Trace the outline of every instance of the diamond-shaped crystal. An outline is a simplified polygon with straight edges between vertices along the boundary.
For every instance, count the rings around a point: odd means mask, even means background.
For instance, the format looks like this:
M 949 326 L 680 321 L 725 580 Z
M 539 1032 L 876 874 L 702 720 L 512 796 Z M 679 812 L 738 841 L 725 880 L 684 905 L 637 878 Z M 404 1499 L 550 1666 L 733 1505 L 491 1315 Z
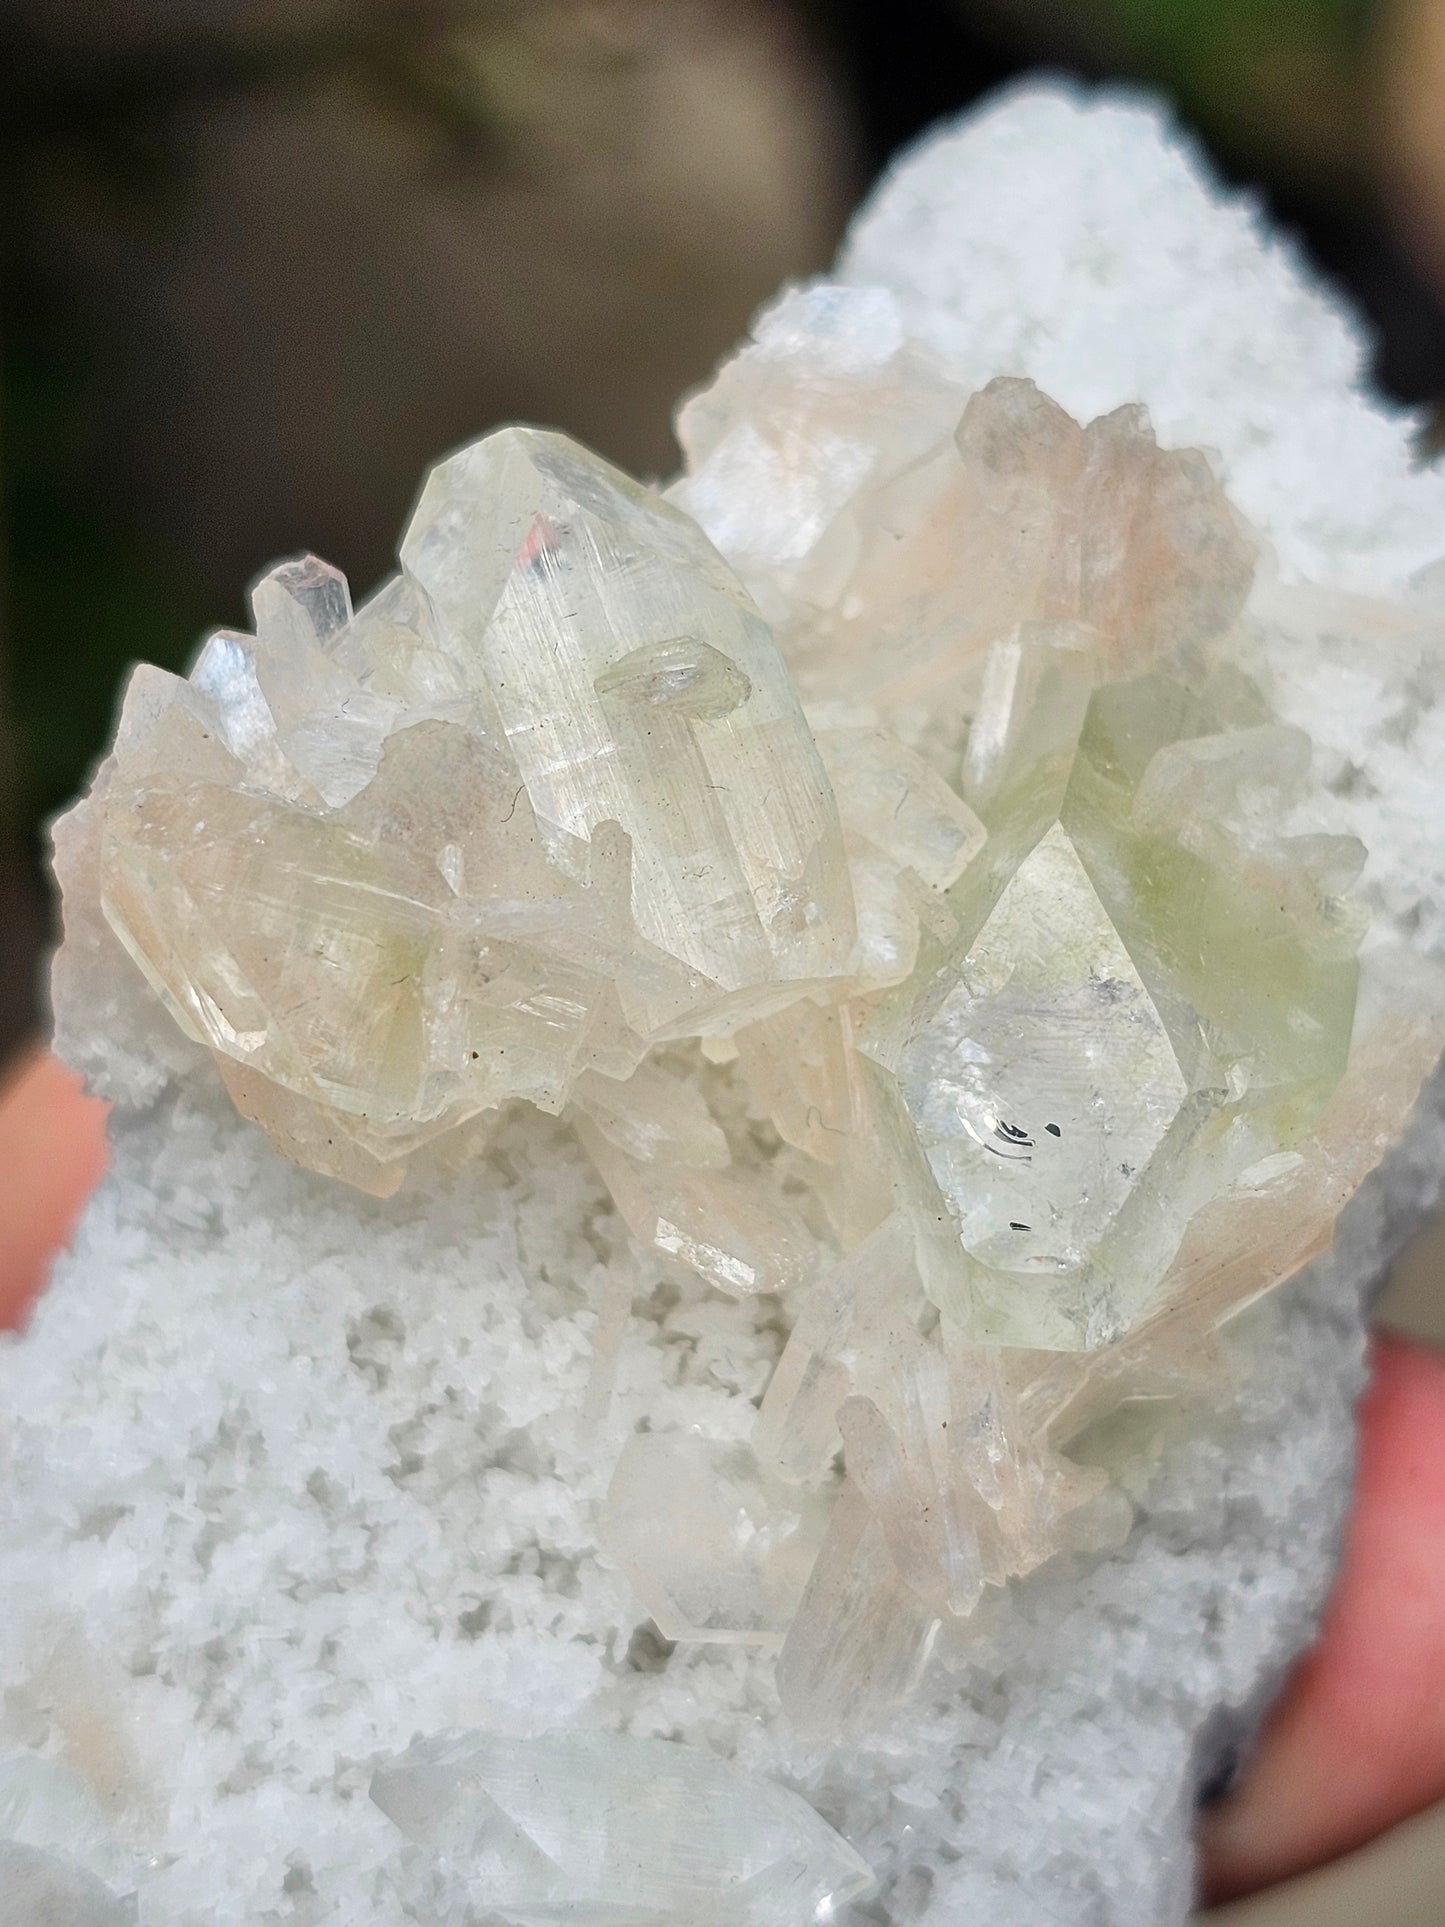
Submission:
M 1040 626 L 997 645 L 987 667 L 964 774 L 990 832 L 984 855 L 960 878 L 919 971 L 877 1008 L 862 1044 L 887 1075 L 881 1091 L 910 1208 L 920 1220 L 930 1294 L 975 1337 L 1011 1344 L 1090 1349 L 1121 1337 L 1156 1294 L 1193 1213 L 1243 1168 L 1292 1144 L 1345 1066 L 1353 1014 L 1359 922 L 1338 901 L 1360 859 L 1349 839 L 1279 835 L 1279 799 L 1303 774 L 1292 737 L 1268 726 L 1257 694 L 1237 676 L 1192 683 L 1160 674 L 1101 684 L 1089 632 Z
M 1056 823 L 1022 861 L 956 965 L 934 1008 L 916 1018 L 896 1069 L 965 1250 L 991 1268 L 1032 1274 L 1066 1275 L 1080 1266 L 1117 1216 L 1178 1115 L 1188 1088 L 1164 1024 L 1063 826 Z

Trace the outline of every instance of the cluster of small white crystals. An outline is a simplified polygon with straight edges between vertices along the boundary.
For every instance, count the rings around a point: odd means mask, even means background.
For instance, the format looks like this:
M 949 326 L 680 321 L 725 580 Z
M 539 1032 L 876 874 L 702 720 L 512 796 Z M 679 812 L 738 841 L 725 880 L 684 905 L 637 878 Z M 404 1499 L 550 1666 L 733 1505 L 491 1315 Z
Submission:
M 1317 592 L 1279 587 L 1204 455 L 1160 446 L 1137 405 L 1080 424 L 1025 378 L 969 379 L 888 289 L 835 283 L 790 292 L 679 420 L 686 470 L 663 498 L 554 433 L 505 428 L 440 464 L 422 494 L 394 577 L 354 612 L 342 577 L 313 559 L 278 567 L 254 591 L 255 634 L 211 637 L 188 679 L 136 670 L 111 756 L 56 838 L 68 923 L 57 997 L 118 967 L 146 980 L 180 1035 L 115 1034 L 112 1051 L 214 1065 L 234 1105 L 295 1165 L 358 1189 L 388 1251 L 500 1161 L 545 1112 L 581 1146 L 633 1241 L 594 1270 L 587 1386 L 573 1385 L 572 1478 L 599 1481 L 593 1547 L 651 1622 L 657 1653 L 735 1667 L 743 1703 L 778 1704 L 784 1741 L 752 1744 L 688 1711 L 684 1682 L 619 1737 L 603 1730 L 431 1732 L 376 1771 L 371 1799 L 410 1842 L 388 1899 L 410 1916 L 769 1927 L 826 1920 L 875 1884 L 860 1854 L 778 1777 L 819 1790 L 818 1760 L 865 1748 L 911 1698 L 923 1731 L 931 1655 L 957 1671 L 1026 1574 L 1125 1544 L 1172 1406 L 1229 1382 L 1220 1328 L 1327 1246 L 1337 1213 L 1402 1127 L 1445 1033 L 1440 991 L 1383 941 L 1361 955 L 1363 847 L 1322 792 L 1310 740 L 1261 676 L 1319 622 Z M 38 1759 L 0 1774 L 0 1869 L 85 1927 L 109 1927 L 127 1885 L 81 1788 Z M 710 1303 L 744 1307 L 751 1351 L 732 1333 L 700 1419 L 661 1369 L 628 1397 L 628 1316 L 663 1327 L 680 1291 L 704 1352 Z M 146 1927 L 192 1919 L 158 1867 L 135 1885 Z M 347 1328 L 379 1387 L 394 1334 Z M 880 1875 L 890 1919 L 915 1916 L 903 1863 Z M 576 1381 L 576 1321 L 555 1313 L 556 1372 Z M 348 1497 L 318 1468 L 317 1501 L 343 1531 Z M 617 1609 L 594 1580 L 558 1623 Z M 487 1435 L 521 1441 L 544 1409 L 530 1404 Z M 389 1477 L 406 1481 L 412 1431 L 398 1422 Z

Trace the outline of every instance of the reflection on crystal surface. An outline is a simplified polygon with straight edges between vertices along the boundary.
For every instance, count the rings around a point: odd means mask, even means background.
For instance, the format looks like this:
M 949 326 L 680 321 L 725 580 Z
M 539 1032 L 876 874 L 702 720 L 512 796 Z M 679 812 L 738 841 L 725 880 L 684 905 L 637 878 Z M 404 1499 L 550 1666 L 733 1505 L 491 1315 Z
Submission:
M 1281 836 L 1275 825 L 1304 768 L 1292 737 L 1259 722 L 1264 705 L 1242 678 L 1188 679 L 1159 674 L 1099 684 L 1092 647 L 1075 631 L 1034 630 L 996 646 L 984 679 L 979 715 L 984 742 L 964 765 L 990 834 L 983 854 L 946 897 L 952 914 L 909 982 L 879 1003 L 862 1045 L 890 1078 L 928 1169 L 915 1183 L 915 1207 L 928 1216 L 930 1190 L 956 1230 L 956 1253 L 933 1231 L 929 1292 L 976 1337 L 1014 1345 L 1089 1349 L 1121 1338 L 1157 1290 L 1194 1212 L 1249 1164 L 1290 1146 L 1346 1063 L 1354 1005 L 1359 921 L 1339 900 L 1360 859 L 1349 838 Z
M 603 822 L 619 823 L 633 843 L 632 905 L 640 936 L 728 991 L 768 981 L 827 977 L 844 964 L 851 913 L 835 815 L 794 691 L 765 624 L 695 524 L 559 436 L 505 429 L 437 467 L 427 484 L 402 547 L 403 565 L 433 600 L 469 681 L 484 684 L 543 832 L 587 840 Z
M 697 1749 L 677 1744 L 584 1733 L 526 1741 L 471 1731 L 416 1741 L 406 1753 L 374 1774 L 371 1797 L 408 1837 L 443 1855 L 465 1874 L 477 1902 L 521 1923 L 569 1921 L 663 1927 L 684 1919 L 719 1927 L 789 1927 L 830 1921 L 842 1905 L 865 1894 L 874 1884 L 867 1865 L 800 1796 Z

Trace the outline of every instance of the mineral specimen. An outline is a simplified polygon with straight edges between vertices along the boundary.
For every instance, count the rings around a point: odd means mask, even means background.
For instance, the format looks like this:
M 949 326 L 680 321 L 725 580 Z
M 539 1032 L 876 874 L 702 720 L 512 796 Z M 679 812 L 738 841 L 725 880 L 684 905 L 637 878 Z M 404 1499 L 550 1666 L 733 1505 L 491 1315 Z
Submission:
M 0 1760 L 0 1917 L 26 1927 L 128 1927 L 135 1914 L 107 1883 L 114 1879 L 126 1886 L 128 1857 L 113 1841 L 93 1793 L 79 1775 L 53 1761 L 31 1754 L 19 1754 Z
M 1413 536 L 1373 417 L 1224 406 L 1256 363 L 1195 342 L 1212 373 L 1166 440 L 1231 437 L 1231 485 L 1264 501 L 1255 540 L 1209 458 L 1160 444 L 1128 393 L 1174 393 L 1147 365 L 1120 392 L 1093 215 L 1115 176 L 1097 165 L 1061 294 L 1029 284 L 1044 348 L 1011 287 L 975 338 L 894 259 L 897 290 L 816 285 L 787 294 L 681 421 L 689 460 L 666 499 L 560 439 L 506 429 L 447 461 L 426 486 L 398 573 L 354 613 L 343 582 L 320 562 L 286 563 L 256 587 L 256 635 L 212 637 L 187 680 L 136 672 L 112 757 L 56 834 L 67 890 L 57 1001 L 65 1044 L 133 1108 L 120 1116 L 121 1172 L 96 1217 L 83 1309 L 47 1317 L 40 1389 L 5 1380 L 17 1471 L 0 1489 L 31 1564 L 7 1583 L 6 1744 L 76 1751 L 73 1691 L 34 1630 L 27 1589 L 125 1600 L 108 1688 L 148 1740 L 152 1701 L 177 1728 L 116 1779 L 175 1787 L 171 1752 L 202 1793 L 159 1822 L 138 1794 L 120 1818 L 135 1843 L 165 1836 L 170 1859 L 118 1861 L 148 1921 L 818 1917 L 880 1873 L 879 1918 L 1033 1921 L 1068 1887 L 1112 1923 L 1183 1917 L 1181 1837 L 1206 1712 L 1234 1731 L 1324 1584 L 1333 1519 L 1299 1504 L 1341 1468 L 1350 1320 L 1287 1300 L 1235 1329 L 1232 1318 L 1328 1244 L 1335 1214 L 1396 1135 L 1438 1050 L 1445 997 L 1397 939 L 1438 931 L 1417 716 L 1445 714 L 1432 678 L 1440 611 L 1339 597 L 1289 579 L 1305 562 L 1383 556 L 1382 579 L 1440 518 L 1412 508 Z M 1322 478 L 1322 450 L 1389 470 L 1378 526 Z M 213 1882 L 183 1836 L 202 1809 L 236 1892 L 214 1909 Z M 66 1837 L 18 1840 L 50 1879 L 88 1864 Z M 1116 1777 L 1130 1818 L 1103 1822 L 1076 1789 Z M 1001 366 L 1062 375 L 1077 420 Z M 1378 1265 L 1380 1228 L 1367 1212 L 1342 1274 Z M 1272 494 L 1248 463 L 1280 437 Z M 954 254 L 932 244 L 927 271 L 947 283 Z
M 557 436 L 505 429 L 442 463 L 423 491 L 395 577 L 353 616 L 342 579 L 314 560 L 282 565 L 255 589 L 256 637 L 213 637 L 187 682 L 138 670 L 96 799 L 105 915 L 186 1031 L 210 1047 L 236 1103 L 291 1157 L 380 1192 L 399 1184 L 409 1157 L 518 1100 L 567 1116 L 636 1239 L 729 1295 L 781 1294 L 794 1318 L 752 1445 L 652 1432 L 623 1449 L 600 1533 L 664 1635 L 677 1641 L 781 1643 L 778 1689 L 802 1730 L 865 1726 L 911 1686 L 938 1627 L 1061 1549 L 1109 1545 L 1130 1520 L 1104 1474 L 1067 1457 L 1080 1399 L 1173 1369 L 1137 1332 L 1183 1332 L 1201 1357 L 1217 1320 L 1269 1282 L 1244 1262 L 1208 1291 L 1178 1260 L 1193 1220 L 1288 1170 L 1316 1183 L 1312 1131 L 1349 1064 L 1363 918 L 1346 896 L 1364 857 L 1353 839 L 1286 827 L 1309 789 L 1310 743 L 1276 721 L 1231 646 L 1255 551 L 1201 456 L 1161 451 L 1138 408 L 1080 427 L 1025 380 L 995 381 L 971 399 L 890 327 L 878 295 L 834 289 L 796 295 L 682 418 L 693 469 L 673 492 L 732 550 L 780 636 L 691 519 Z M 603 1411 L 622 1320 L 601 1333 L 591 1418 Z M 792 507 L 771 530 L 746 523 L 748 498 L 767 485 Z M 819 376 L 795 348 L 821 331 L 834 357 Z

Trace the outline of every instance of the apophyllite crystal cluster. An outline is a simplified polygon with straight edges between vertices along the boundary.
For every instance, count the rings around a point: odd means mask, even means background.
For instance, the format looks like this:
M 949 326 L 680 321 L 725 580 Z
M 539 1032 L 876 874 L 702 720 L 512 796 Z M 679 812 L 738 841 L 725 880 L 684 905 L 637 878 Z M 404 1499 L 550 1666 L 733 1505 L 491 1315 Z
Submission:
M 1349 1066 L 1363 917 L 1348 895 L 1364 854 L 1352 838 L 1287 830 L 1311 764 L 1308 740 L 1277 722 L 1230 652 L 1257 551 L 1201 454 L 1161 449 L 1138 407 L 1080 426 L 1026 380 L 998 379 L 971 396 L 900 332 L 886 296 L 830 290 L 798 295 L 680 419 L 690 472 L 664 498 L 553 432 L 505 428 L 434 470 L 401 547 L 402 570 L 356 611 L 338 574 L 310 558 L 275 569 L 253 591 L 256 634 L 212 636 L 188 680 L 139 669 L 97 793 L 105 916 L 185 1032 L 210 1047 L 231 1096 L 289 1158 L 373 1192 L 393 1192 L 419 1150 L 476 1158 L 502 1108 L 520 1100 L 570 1119 L 634 1237 L 728 1293 L 778 1293 L 792 1328 L 747 1446 L 656 1430 L 634 1436 L 618 1461 L 602 1539 L 669 1640 L 778 1643 L 782 1704 L 806 1732 L 856 1728 L 908 1693 L 938 1625 L 1065 1546 L 1103 1545 L 1128 1531 L 1130 1507 L 1067 1447 L 1099 1411 L 1199 1366 L 1218 1321 L 1302 1262 L 1326 1229 L 1342 1183 L 1331 1106 Z

